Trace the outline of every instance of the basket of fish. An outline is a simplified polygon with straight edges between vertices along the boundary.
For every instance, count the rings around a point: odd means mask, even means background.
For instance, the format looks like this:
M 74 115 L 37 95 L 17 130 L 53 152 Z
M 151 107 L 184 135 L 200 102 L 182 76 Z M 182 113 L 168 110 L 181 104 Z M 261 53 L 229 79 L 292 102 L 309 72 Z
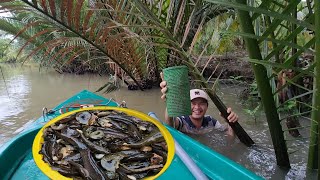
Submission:
M 145 114 L 131 109 L 115 107 L 90 107 L 69 112 L 55 118 L 50 121 L 39 131 L 34 140 L 32 149 L 35 162 L 40 169 L 51 179 L 112 179 L 155 179 L 161 175 L 169 166 L 172 161 L 174 154 L 174 142 L 170 133 L 160 122 Z

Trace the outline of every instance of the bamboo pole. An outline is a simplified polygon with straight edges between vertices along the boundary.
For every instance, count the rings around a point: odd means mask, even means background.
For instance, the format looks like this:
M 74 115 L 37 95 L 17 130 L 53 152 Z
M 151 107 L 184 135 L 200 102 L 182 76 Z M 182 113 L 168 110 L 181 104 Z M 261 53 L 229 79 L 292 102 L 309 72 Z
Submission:
M 261 100 L 266 114 L 267 119 L 272 140 L 276 155 L 277 163 L 280 167 L 290 168 L 289 155 L 288 157 L 287 147 L 285 142 L 284 137 L 277 110 L 268 78 L 266 69 L 263 65 L 259 64 L 252 64 L 253 69 L 258 86 L 259 92 L 261 96 Z M 237 14 L 239 15 L 240 24 L 243 32 L 251 34 L 255 34 L 251 16 L 250 16 L 248 11 L 238 10 Z M 258 43 L 256 39 L 244 38 L 246 43 L 246 47 L 249 54 L 249 58 L 254 59 L 262 60 L 261 52 Z M 235 1 L 242 4 L 246 4 L 247 0 L 237 0 Z
M 245 144 L 246 146 L 251 147 L 254 143 L 254 142 L 242 127 L 238 122 L 232 123 L 227 120 L 227 116 L 228 117 L 230 113 L 227 112 L 227 108 L 224 104 L 216 94 L 208 93 L 213 102 L 221 113 L 221 114 L 229 125 L 230 125 L 233 130 L 241 142 Z

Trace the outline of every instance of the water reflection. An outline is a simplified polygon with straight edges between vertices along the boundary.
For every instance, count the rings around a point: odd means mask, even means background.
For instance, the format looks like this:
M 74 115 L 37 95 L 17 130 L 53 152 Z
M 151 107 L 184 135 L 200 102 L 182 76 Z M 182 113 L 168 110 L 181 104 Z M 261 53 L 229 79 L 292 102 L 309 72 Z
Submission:
M 76 93 L 85 89 L 94 91 L 107 82 L 108 78 L 96 75 L 83 75 L 59 74 L 51 70 L 43 70 L 39 71 L 38 67 L 21 66 L 11 67 L 1 65 L 3 68 L 5 82 L 0 77 L 0 145 L 2 144 L 21 131 L 36 119 L 41 116 L 43 107 L 52 108 L 58 104 Z M 239 115 L 240 123 L 246 131 L 255 142 L 256 146 L 249 148 L 244 145 L 237 139 L 230 141 L 223 132 L 219 132 L 214 130 L 200 136 L 190 136 L 200 142 L 220 153 L 235 161 L 261 176 L 267 179 L 316 179 L 316 172 L 306 172 L 306 166 L 308 147 L 308 142 L 305 138 L 298 141 L 287 142 L 289 149 L 293 151 L 300 150 L 290 155 L 291 164 L 292 168 L 288 171 L 277 167 L 274 153 L 266 120 L 263 115 L 258 117 L 256 122 L 243 112 L 243 107 L 234 94 L 236 87 L 226 87 L 221 89 L 219 95 L 226 104 L 230 106 Z M 142 112 L 147 113 L 151 111 L 155 112 L 160 119 L 164 118 L 165 103 L 159 98 L 161 93 L 158 88 L 146 91 L 128 91 L 125 87 L 109 94 L 99 94 L 106 97 L 112 98 L 119 102 L 125 100 L 128 107 Z M 223 123 L 224 122 L 213 104 L 209 103 L 208 114 L 214 117 Z M 301 133 L 303 137 L 308 137 L 308 129 L 304 129 Z M 300 122 L 302 126 L 308 125 L 310 123 L 306 120 Z
M 10 137 L 14 131 L 17 134 L 16 130 L 22 125 L 18 123 L 20 118 L 24 113 L 26 108 L 30 103 L 27 97 L 31 90 L 31 86 L 30 81 L 27 76 L 25 76 L 16 71 L 4 71 L 7 77 L 3 80 L 0 84 L 0 115 L 1 113 L 0 120 L 0 126 L 6 129 L 0 128 L 0 134 L 5 137 L 0 139 L 0 143 L 8 136 Z
M 0 100 L 1 98 L 0 105 L 1 106 L 0 113 L 4 116 L 0 116 L 0 122 L 8 117 L 15 117 L 24 111 L 24 107 L 28 105 L 28 101 L 25 98 L 26 95 L 28 95 L 31 89 L 29 81 L 24 76 L 20 75 L 13 75 L 15 76 L 11 77 L 5 81 L 7 83 L 1 83 L 0 88 Z M 6 125 L 10 125 L 14 124 L 15 120 L 11 122 L 2 122 Z

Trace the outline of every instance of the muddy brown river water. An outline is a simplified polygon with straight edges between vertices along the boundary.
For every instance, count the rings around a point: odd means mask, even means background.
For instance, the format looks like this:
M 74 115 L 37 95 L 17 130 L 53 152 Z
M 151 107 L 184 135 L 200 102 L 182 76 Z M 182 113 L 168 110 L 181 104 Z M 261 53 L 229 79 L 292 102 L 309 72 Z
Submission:
M 9 140 L 24 129 L 31 123 L 41 116 L 43 107 L 52 108 L 81 90 L 85 89 L 94 91 L 106 83 L 110 79 L 97 75 L 88 74 L 86 75 L 60 74 L 52 70 L 44 69 L 39 70 L 38 66 L 30 65 L 14 65 L 0 64 L 1 69 L 0 74 L 0 146 Z M 199 136 L 191 136 L 202 143 L 233 160 L 266 179 L 317 179 L 316 172 L 306 170 L 306 166 L 308 151 L 308 139 L 288 141 L 288 146 L 291 151 L 297 152 L 290 154 L 291 170 L 284 170 L 277 167 L 273 148 L 266 120 L 263 113 L 258 113 L 256 122 L 247 114 L 242 110 L 245 108 L 240 102 L 236 95 L 241 87 L 221 85 L 219 89 L 219 95 L 225 104 L 230 107 L 238 114 L 240 118 L 239 122 L 256 143 L 254 147 L 248 148 L 237 140 L 231 142 L 227 141 L 224 134 L 216 131 L 212 131 L 204 135 Z M 97 93 L 108 98 L 112 98 L 118 102 L 126 101 L 128 108 L 134 109 L 146 113 L 151 112 L 155 112 L 161 120 L 164 118 L 165 103 L 160 98 L 161 93 L 159 89 L 155 87 L 153 89 L 144 91 L 130 91 L 125 87 L 108 94 Z M 220 117 L 214 105 L 209 102 L 209 114 L 217 118 L 219 121 L 224 122 Z M 309 137 L 309 129 L 307 128 L 300 131 L 303 137 Z M 308 125 L 309 121 L 301 118 L 300 123 L 303 125 Z M 290 135 L 286 134 L 286 139 L 293 139 Z

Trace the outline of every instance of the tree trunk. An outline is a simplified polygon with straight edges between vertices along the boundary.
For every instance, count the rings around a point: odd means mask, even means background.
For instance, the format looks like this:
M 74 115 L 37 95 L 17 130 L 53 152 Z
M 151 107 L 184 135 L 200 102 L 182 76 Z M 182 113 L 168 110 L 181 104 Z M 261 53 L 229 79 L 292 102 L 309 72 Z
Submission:
M 261 99 L 267 119 L 272 140 L 275 151 L 277 163 L 280 167 L 290 168 L 289 156 L 288 156 L 286 143 L 285 142 L 283 133 L 276 107 L 271 88 L 269 82 L 266 69 L 263 65 L 257 64 L 252 64 L 253 69 L 261 97 Z M 253 26 L 251 17 L 247 11 L 238 10 L 239 20 L 240 20 L 240 24 L 244 33 L 255 34 Z M 244 38 L 246 43 L 246 47 L 249 55 L 249 58 L 253 59 L 262 60 L 261 52 L 258 43 L 256 39 Z M 237 0 L 237 2 L 242 4 L 246 4 L 246 0 Z
M 313 107 L 311 116 L 312 122 L 311 120 L 310 139 L 308 158 L 308 162 L 307 167 L 311 169 L 317 169 L 319 164 L 320 159 L 317 157 L 320 157 L 320 152 L 318 144 L 319 143 L 320 135 L 318 132 L 320 132 L 318 124 L 320 121 L 320 96 L 319 92 L 320 84 L 320 2 L 318 1 L 314 1 L 315 5 L 315 36 L 316 40 L 315 45 L 315 59 L 314 59 L 316 64 L 313 85 L 313 91 L 314 89 L 312 104 Z M 320 176 L 320 171 L 318 171 L 318 179 Z

